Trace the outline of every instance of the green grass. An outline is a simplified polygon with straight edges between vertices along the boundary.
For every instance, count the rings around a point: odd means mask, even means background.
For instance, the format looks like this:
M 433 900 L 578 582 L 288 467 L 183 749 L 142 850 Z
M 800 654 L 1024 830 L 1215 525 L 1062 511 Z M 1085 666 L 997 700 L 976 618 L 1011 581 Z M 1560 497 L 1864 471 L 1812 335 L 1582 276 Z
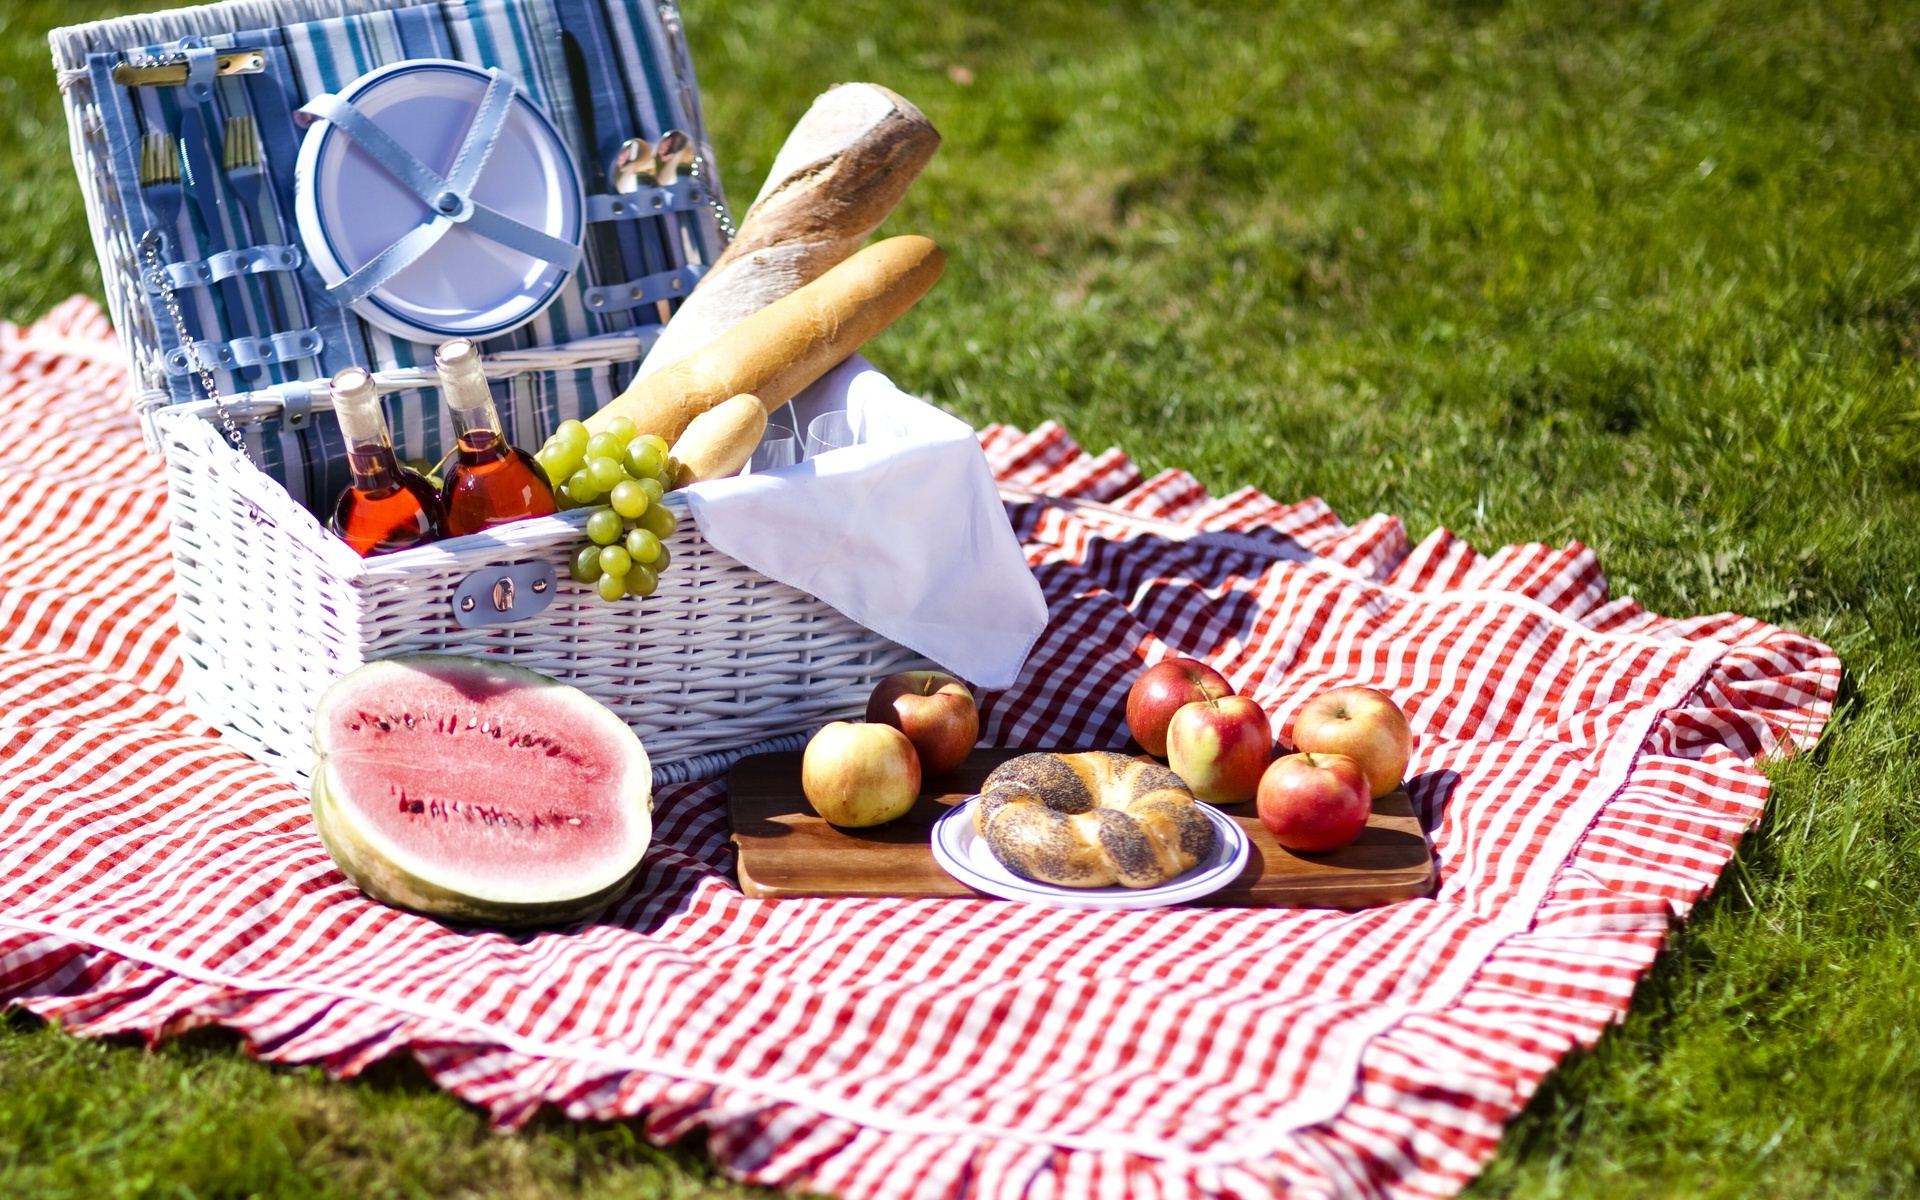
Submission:
M 499 1138 L 471 1109 L 435 1089 L 412 1063 L 387 1063 L 354 1084 L 329 1083 L 317 1068 L 272 1069 L 246 1058 L 227 1035 L 195 1035 L 149 1054 L 131 1045 L 81 1041 L 17 1018 L 0 1025 L 0 1193 L 11 1197 L 184 1198 L 264 1197 L 273 1200 L 408 1197 L 694 1197 L 768 1194 L 727 1182 L 715 1166 L 687 1150 L 656 1149 L 633 1123 L 586 1125 L 543 1117 L 519 1137 Z
M 1119 443 L 1150 468 L 1185 466 L 1216 490 L 1251 484 L 1283 497 L 1320 493 L 1347 516 L 1396 511 L 1418 532 L 1443 524 L 1483 545 L 1579 537 L 1597 548 L 1619 593 L 1670 613 L 1738 609 L 1827 638 L 1849 663 L 1854 691 L 1819 755 L 1778 767 L 1771 814 L 1639 992 L 1625 1025 L 1549 1079 L 1474 1189 L 1476 1196 L 1874 1197 L 1920 1191 L 1920 866 L 1913 708 L 1920 695 L 1920 220 L 1920 14 L 1901 4 L 1407 2 L 1086 6 L 1000 0 L 897 15 L 881 0 L 759 0 L 688 5 L 711 118 L 737 198 L 749 197 L 793 117 L 830 81 L 872 77 L 918 100 L 945 131 L 946 146 L 891 227 L 931 232 L 953 252 L 948 279 L 873 355 L 899 379 L 977 422 L 1060 420 L 1091 446 Z M 17 1019 L 0 1025 L 0 1193 L 63 1196 L 699 1193 L 716 1178 L 697 1151 L 650 1152 L 630 1129 L 548 1123 L 508 1141 L 404 1071 L 352 1085 L 255 1065 L 218 1041 L 159 1052 L 81 1042 Z M 113 10 L 99 0 L 9 0 L 0 19 L 0 192 L 8 252 L 0 261 L 0 313 L 22 318 L 95 281 L 41 40 L 45 26 Z

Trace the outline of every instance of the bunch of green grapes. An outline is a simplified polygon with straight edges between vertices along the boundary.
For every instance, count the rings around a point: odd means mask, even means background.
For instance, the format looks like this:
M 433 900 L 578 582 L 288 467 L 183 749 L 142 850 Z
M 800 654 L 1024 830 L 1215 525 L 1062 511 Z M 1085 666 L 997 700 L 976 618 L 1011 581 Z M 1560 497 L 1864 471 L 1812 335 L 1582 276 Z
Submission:
M 581 421 L 565 420 L 534 456 L 555 484 L 555 497 L 562 509 L 593 507 L 585 525 L 588 540 L 572 556 L 571 575 L 578 582 L 593 585 L 604 600 L 615 601 L 624 596 L 646 597 L 656 590 L 660 573 L 666 569 L 671 557 L 664 541 L 676 530 L 676 516 L 661 502 L 677 470 L 664 439 L 652 434 L 637 436 L 633 422 L 617 416 L 602 433 L 591 434 Z

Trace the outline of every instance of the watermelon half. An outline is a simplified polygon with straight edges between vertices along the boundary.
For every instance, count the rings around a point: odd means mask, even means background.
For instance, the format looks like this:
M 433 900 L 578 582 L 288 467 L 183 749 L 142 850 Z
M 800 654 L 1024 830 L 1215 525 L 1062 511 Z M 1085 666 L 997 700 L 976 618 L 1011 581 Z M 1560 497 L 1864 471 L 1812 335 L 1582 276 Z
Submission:
M 647 754 L 635 733 L 611 711 L 582 692 L 538 673 L 489 660 L 425 654 L 374 661 L 344 676 L 324 693 L 316 710 L 312 811 L 323 841 L 341 870 L 366 893 L 383 902 L 451 921 L 506 926 L 558 923 L 592 916 L 623 891 L 637 871 L 651 838 L 651 772 Z

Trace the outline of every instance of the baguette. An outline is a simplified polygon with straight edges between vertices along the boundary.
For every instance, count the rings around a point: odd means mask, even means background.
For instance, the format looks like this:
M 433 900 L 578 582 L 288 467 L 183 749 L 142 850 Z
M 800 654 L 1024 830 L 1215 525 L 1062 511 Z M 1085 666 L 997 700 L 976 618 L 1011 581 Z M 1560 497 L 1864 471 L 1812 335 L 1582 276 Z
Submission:
M 671 448 L 671 457 L 679 463 L 674 480 L 675 487 L 737 474 L 751 459 L 768 426 L 768 413 L 757 396 L 743 393 L 732 397 L 694 418 Z
M 640 367 L 641 377 L 674 365 L 750 314 L 811 281 L 855 252 L 890 213 L 940 145 L 940 135 L 920 110 L 894 92 L 874 84 L 852 83 L 837 85 L 816 99 L 794 128 L 773 163 L 759 196 L 741 221 L 737 234 L 676 312 Z
M 772 413 L 891 324 L 929 290 L 944 271 L 945 255 L 929 238 L 905 234 L 872 244 L 805 286 L 763 308 L 674 366 L 639 379 L 585 422 L 591 432 L 603 432 L 616 417 L 628 417 L 642 434 L 653 433 L 673 444 L 696 417 L 729 398 L 746 392 L 758 396 L 766 413 Z

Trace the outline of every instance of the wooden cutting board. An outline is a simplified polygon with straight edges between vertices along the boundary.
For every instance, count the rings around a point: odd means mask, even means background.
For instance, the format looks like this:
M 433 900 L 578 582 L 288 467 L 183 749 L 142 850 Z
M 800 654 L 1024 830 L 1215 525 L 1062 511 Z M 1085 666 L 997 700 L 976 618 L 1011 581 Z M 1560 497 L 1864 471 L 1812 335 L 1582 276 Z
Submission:
M 981 895 L 944 872 L 928 845 L 932 824 L 952 806 L 970 798 L 992 768 L 1026 751 L 981 748 L 947 777 L 935 781 L 907 816 L 886 825 L 864 830 L 840 830 L 816 816 L 800 791 L 800 752 L 751 756 L 736 763 L 729 776 L 729 810 L 740 885 L 746 895 L 762 898 L 874 896 L 901 897 L 977 897 Z M 1194 903 L 1205 905 L 1364 908 L 1429 894 L 1435 881 L 1435 866 L 1428 843 L 1404 791 L 1377 800 L 1368 827 L 1354 844 L 1330 854 L 1304 856 L 1282 849 L 1256 817 L 1251 803 L 1222 809 L 1246 830 L 1251 844 L 1247 867 L 1229 887 Z

